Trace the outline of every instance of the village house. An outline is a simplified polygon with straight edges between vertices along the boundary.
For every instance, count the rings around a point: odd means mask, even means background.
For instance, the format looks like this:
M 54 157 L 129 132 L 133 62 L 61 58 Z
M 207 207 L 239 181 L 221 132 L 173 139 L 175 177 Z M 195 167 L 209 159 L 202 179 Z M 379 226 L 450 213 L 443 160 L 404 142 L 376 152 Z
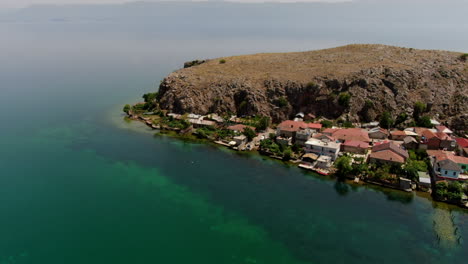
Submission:
M 398 131 L 394 131 L 390 132 L 391 136 L 391 139 L 395 141 L 403 141 L 406 136 L 407 138 L 407 134 L 406 131 L 402 131 L 396 130 Z
M 434 165 L 434 171 L 437 176 L 442 178 L 451 179 L 458 179 L 462 171 L 462 170 L 458 164 L 453 161 L 449 159 L 443 159 L 445 160 L 436 161 Z
M 366 130 L 359 128 L 350 128 L 346 129 L 339 129 L 334 131 L 331 135 L 332 137 L 341 142 L 345 142 L 347 140 L 358 141 L 367 142 L 371 142 L 371 141 Z M 324 134 L 328 134 L 325 131 L 324 132 Z
M 231 144 L 232 142 L 230 144 L 230 145 L 239 146 L 247 143 L 247 141 L 248 141 L 246 136 L 244 135 L 238 135 L 240 136 L 235 136 L 233 139 L 234 144 Z
M 435 174 L 439 173 L 441 177 L 458 178 L 468 179 L 468 175 L 466 175 L 468 172 L 468 157 L 456 156 L 453 152 L 441 150 L 427 150 L 427 153 L 430 158 Z M 458 170 L 450 170 L 446 167 L 447 174 L 443 171 L 439 171 L 437 163 L 445 160 L 449 160 L 457 165 L 460 172 L 453 175 L 453 172 Z M 451 167 L 453 169 L 456 167 L 451 163 L 446 162 L 441 164 L 445 166 Z
M 455 150 L 457 146 L 457 141 L 447 134 L 443 132 L 437 132 L 436 135 L 440 140 L 440 144 L 439 148 L 441 149 L 445 149 L 451 151 Z
M 431 150 L 435 150 L 439 149 L 440 144 L 440 140 L 434 132 L 428 129 L 426 129 L 426 130 L 422 132 L 421 138 L 421 142 L 420 146 L 423 147 L 423 145 L 425 149 Z
M 306 129 L 297 131 L 296 133 L 295 140 L 295 144 L 296 144 L 303 147 L 304 145 L 305 147 L 305 142 L 311 138 L 314 132 L 310 129 L 308 128 Z
M 406 136 L 403 140 L 403 145 L 405 148 L 406 149 L 412 149 L 414 150 L 418 148 L 418 142 L 415 138 L 410 136 Z
M 340 152 L 340 147 L 341 143 L 338 143 L 334 141 L 324 140 L 320 140 L 315 138 L 311 138 L 305 143 L 306 147 L 304 149 L 306 153 L 314 153 L 318 155 L 323 155 L 331 157 L 332 161 L 334 161 L 338 156 L 339 150 Z
M 285 120 L 287 121 L 284 121 L 278 125 L 276 134 L 278 137 L 295 139 L 296 135 L 297 132 L 301 130 L 310 129 L 312 133 L 317 133 L 315 132 L 321 131 L 320 130 L 322 126 L 321 124 L 308 123 L 301 121 Z
M 341 145 L 341 151 L 343 152 L 347 152 L 357 154 L 362 154 L 362 155 L 366 154 L 366 153 L 369 148 L 369 143 L 360 141 L 348 140 L 347 140 L 342 144 Z
M 390 164 L 404 164 L 409 157 L 408 152 L 398 145 L 392 142 L 385 142 L 376 145 L 372 148 L 372 152 L 369 156 L 369 162 L 373 163 Z
M 249 128 L 254 131 L 255 131 L 255 127 L 245 125 L 241 124 L 235 124 L 237 125 L 228 126 L 227 129 L 232 131 L 236 133 L 243 133 L 245 128 Z
M 369 138 L 374 139 L 379 139 L 383 140 L 388 138 L 389 132 L 388 134 L 388 130 L 378 127 L 377 127 L 369 130 L 368 134 Z

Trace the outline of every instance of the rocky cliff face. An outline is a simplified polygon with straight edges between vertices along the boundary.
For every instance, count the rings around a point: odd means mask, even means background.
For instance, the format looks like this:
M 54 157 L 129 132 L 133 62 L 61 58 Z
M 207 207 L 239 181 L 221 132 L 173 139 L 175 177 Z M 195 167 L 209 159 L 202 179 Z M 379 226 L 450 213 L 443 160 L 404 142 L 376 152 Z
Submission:
M 240 115 L 250 115 L 259 114 L 271 116 L 275 122 L 286 119 L 299 112 L 309 113 L 329 118 L 346 118 L 352 121 L 368 121 L 375 120 L 385 111 L 391 112 L 394 117 L 401 113 L 412 114 L 414 102 L 420 101 L 429 105 L 429 114 L 443 121 L 460 131 L 468 129 L 468 63 L 462 60 L 459 53 L 443 51 L 419 50 L 379 45 L 350 45 L 336 48 L 309 52 L 273 54 L 260 54 L 222 58 L 224 63 L 219 59 L 206 61 L 172 73 L 163 80 L 159 89 L 161 107 L 178 113 L 190 112 L 202 114 L 231 112 Z M 351 96 L 348 102 L 345 95 Z

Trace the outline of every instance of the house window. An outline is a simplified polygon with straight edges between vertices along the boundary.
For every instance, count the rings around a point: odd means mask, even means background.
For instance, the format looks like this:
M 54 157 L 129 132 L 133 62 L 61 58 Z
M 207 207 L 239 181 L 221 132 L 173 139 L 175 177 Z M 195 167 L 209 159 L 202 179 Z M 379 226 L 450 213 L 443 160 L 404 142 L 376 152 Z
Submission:
M 448 171 L 445 171 L 444 174 L 447 175 L 448 173 Z
M 453 176 L 456 176 L 456 172 L 453 172 Z
M 442 170 L 439 168 L 437 168 L 437 171 L 440 172 Z
M 462 169 L 466 170 L 464 169 L 466 169 L 466 165 L 462 165 Z

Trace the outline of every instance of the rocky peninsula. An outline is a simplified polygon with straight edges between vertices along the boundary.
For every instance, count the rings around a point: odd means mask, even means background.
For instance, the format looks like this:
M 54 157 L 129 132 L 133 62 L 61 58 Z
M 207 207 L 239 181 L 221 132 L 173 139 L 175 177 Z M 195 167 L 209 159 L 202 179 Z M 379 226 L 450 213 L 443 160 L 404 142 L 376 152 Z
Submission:
M 301 112 L 331 119 L 344 119 L 353 122 L 369 122 L 377 119 L 387 110 L 394 118 L 403 113 L 412 114 L 414 104 L 419 101 L 427 103 L 429 114 L 436 116 L 456 131 L 468 131 L 468 65 L 464 54 L 449 51 L 421 50 L 381 45 L 350 45 L 329 49 L 304 52 L 260 54 L 230 57 L 185 63 L 186 68 L 176 71 L 165 78 L 161 83 L 158 96 L 161 108 L 177 113 L 196 113 L 200 114 L 217 113 L 233 113 L 240 116 L 263 115 L 271 117 L 274 123 L 293 117 L 296 113 Z
M 349 45 L 336 48 L 306 52 L 250 55 L 186 62 L 183 69 L 170 74 L 161 83 L 158 92 L 145 94 L 143 102 L 123 109 L 131 119 L 141 120 L 153 129 L 185 138 L 206 140 L 241 151 L 258 151 L 273 158 L 292 162 L 300 167 L 324 175 L 332 174 L 340 178 L 369 183 L 411 192 L 416 189 L 431 192 L 435 199 L 468 207 L 468 54 L 444 51 L 419 50 L 380 45 Z

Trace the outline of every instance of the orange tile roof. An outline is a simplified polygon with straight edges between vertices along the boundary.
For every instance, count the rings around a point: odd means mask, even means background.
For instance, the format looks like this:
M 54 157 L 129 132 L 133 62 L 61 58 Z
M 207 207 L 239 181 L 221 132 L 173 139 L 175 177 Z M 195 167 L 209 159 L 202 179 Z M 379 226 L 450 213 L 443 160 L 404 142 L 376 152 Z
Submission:
M 382 150 L 384 151 L 373 152 L 370 154 L 370 158 L 381 160 L 394 162 L 403 163 L 405 162 L 405 159 L 401 156 L 390 150 Z
M 286 120 L 286 121 L 281 122 L 278 126 L 279 129 L 281 130 L 294 132 L 299 130 L 302 129 L 312 128 L 313 129 L 321 129 L 322 125 L 323 124 L 312 123 L 308 123 L 301 121 Z
M 356 147 L 360 148 L 365 149 L 369 148 L 369 144 L 367 142 L 359 141 L 350 140 L 346 140 L 342 145 L 347 146 Z
M 350 140 L 358 141 L 369 142 L 371 141 L 368 135 L 368 132 L 362 129 L 358 128 L 350 128 L 346 129 L 340 129 L 334 132 L 332 135 L 335 138 L 343 141 Z

